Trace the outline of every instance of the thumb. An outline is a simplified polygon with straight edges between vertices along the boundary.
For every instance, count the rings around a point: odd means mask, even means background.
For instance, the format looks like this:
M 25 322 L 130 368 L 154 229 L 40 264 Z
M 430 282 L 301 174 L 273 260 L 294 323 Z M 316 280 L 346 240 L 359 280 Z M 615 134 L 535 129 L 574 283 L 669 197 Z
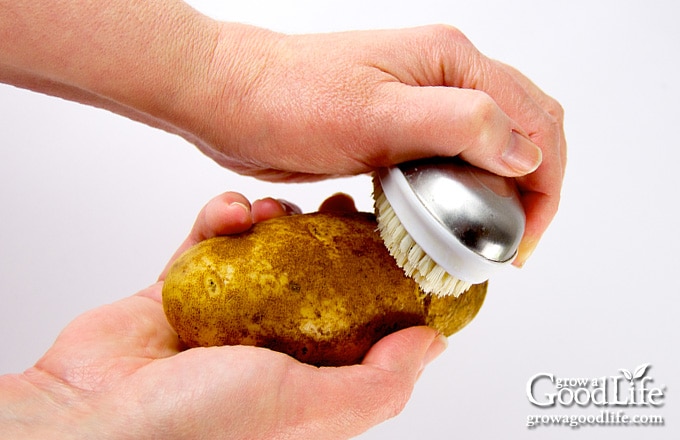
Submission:
M 428 364 L 444 351 L 448 344 L 446 338 L 430 327 L 420 326 L 405 329 L 387 336 L 374 345 L 364 358 L 362 365 L 367 366 L 381 370 L 413 375 L 415 382 L 424 368 Z
M 400 107 L 384 113 L 390 114 L 390 121 L 383 121 L 381 134 L 386 144 L 393 148 L 392 152 L 384 152 L 393 163 L 433 156 L 457 156 L 474 165 L 503 176 L 516 177 L 528 174 L 537 169 L 542 159 L 541 149 L 529 139 L 520 126 L 508 116 L 488 94 L 479 90 L 450 87 L 415 87 L 391 82 L 389 86 L 398 88 L 387 92 L 399 97 L 393 105 Z
M 359 434 L 401 412 L 410 397 L 414 386 L 424 367 L 446 348 L 446 339 L 429 327 L 420 326 L 405 329 L 386 336 L 374 345 L 365 357 L 363 364 L 345 367 L 317 369 L 315 375 L 303 372 L 304 378 L 296 378 L 295 383 L 306 383 L 305 389 L 296 391 L 308 393 L 305 397 L 296 401 L 305 403 L 305 415 L 315 422 L 307 425 L 323 427 L 325 438 L 345 438 Z

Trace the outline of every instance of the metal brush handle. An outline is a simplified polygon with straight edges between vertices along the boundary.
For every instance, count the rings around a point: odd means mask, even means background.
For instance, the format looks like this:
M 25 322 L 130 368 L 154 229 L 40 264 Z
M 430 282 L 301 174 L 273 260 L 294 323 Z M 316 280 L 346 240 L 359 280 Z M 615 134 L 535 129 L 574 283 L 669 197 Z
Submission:
M 456 160 L 430 160 L 426 162 L 411 162 L 399 165 L 400 169 L 414 193 L 427 210 L 461 242 L 478 254 L 489 260 L 503 262 L 513 259 L 516 253 L 525 228 L 525 215 L 514 181 L 491 173 Z
M 498 267 L 511 263 L 516 255 L 525 227 L 525 214 L 514 181 L 469 165 L 456 158 L 435 158 L 409 162 L 381 170 L 378 174 L 384 194 L 406 230 L 420 247 L 447 272 L 472 283 L 486 280 Z

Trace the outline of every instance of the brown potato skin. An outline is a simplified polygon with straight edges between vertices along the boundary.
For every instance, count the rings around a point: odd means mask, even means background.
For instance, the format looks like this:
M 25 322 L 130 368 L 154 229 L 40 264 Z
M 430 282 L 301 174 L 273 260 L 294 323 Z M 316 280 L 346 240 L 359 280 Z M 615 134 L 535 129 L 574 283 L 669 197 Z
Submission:
M 415 325 L 429 325 L 448 337 L 472 321 L 483 303 L 487 287 L 486 283 L 476 285 L 459 297 L 439 297 L 423 293 L 412 279 L 406 277 L 389 254 L 376 230 L 375 216 L 367 213 L 313 213 L 275 218 L 256 224 L 245 233 L 206 240 L 189 249 L 176 260 L 169 272 L 163 285 L 163 303 L 166 316 L 182 342 L 189 347 L 224 345 L 255 345 L 286 353 L 303 362 L 319 366 L 337 366 L 359 363 L 372 345 L 387 334 Z

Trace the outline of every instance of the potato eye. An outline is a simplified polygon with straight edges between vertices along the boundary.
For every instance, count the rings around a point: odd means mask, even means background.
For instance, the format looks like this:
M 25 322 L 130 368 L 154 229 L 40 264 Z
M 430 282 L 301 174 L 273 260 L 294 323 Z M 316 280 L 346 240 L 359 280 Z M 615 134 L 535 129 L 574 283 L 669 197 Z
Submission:
M 204 284 L 206 291 L 210 297 L 214 297 L 220 293 L 220 289 L 217 278 L 211 275 L 207 275 L 204 279 Z

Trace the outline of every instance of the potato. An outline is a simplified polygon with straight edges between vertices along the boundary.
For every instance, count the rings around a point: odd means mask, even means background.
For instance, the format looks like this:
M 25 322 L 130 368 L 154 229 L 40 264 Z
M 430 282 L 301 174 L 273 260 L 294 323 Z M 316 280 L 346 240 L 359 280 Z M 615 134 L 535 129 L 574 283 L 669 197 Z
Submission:
M 305 363 L 321 366 L 336 366 L 358 363 L 374 343 L 388 334 L 410 326 L 430 325 L 448 337 L 472 321 L 482 304 L 486 293 L 486 283 L 476 285 L 459 297 L 439 297 L 423 293 L 412 279 L 406 277 L 390 255 L 376 230 L 375 216 L 367 213 L 314 213 L 281 217 L 256 224 L 243 234 L 208 239 L 189 249 L 178 258 L 169 271 L 163 287 L 163 302 L 166 315 L 182 342 L 190 347 L 224 345 L 255 345 L 286 353 Z

